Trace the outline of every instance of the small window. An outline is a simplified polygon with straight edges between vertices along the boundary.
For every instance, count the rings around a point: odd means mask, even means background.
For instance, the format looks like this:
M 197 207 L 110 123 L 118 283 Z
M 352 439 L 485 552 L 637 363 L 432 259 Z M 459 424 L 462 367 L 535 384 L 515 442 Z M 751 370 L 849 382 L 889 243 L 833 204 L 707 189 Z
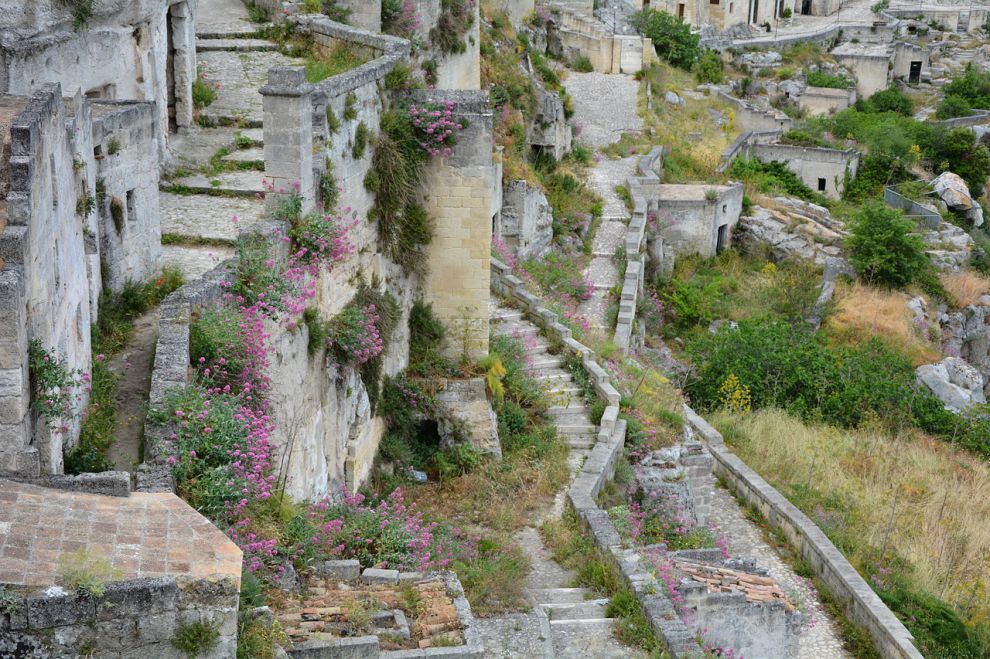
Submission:
M 726 213 L 727 211 L 727 204 L 723 204 L 722 209 L 722 213 Z
M 826 190 L 826 179 L 824 178 L 818 178 L 818 191 L 823 192 Z
M 710 4 L 713 5 L 718 5 L 720 4 L 720 0 L 709 0 Z
M 95 160 L 99 160 L 103 159 L 103 148 L 102 144 L 95 145 L 93 150 Z
M 729 14 L 731 14 L 733 13 L 734 3 L 730 2 L 729 7 Z
M 131 190 L 126 192 L 127 221 L 135 221 L 137 218 L 137 214 L 135 204 L 135 190 Z

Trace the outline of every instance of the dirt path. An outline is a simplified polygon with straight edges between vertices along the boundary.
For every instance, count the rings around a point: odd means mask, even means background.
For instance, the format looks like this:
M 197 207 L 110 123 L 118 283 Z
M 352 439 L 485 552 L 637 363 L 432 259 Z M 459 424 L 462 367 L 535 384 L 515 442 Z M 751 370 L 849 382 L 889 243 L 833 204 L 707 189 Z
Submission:
M 147 404 L 151 383 L 151 373 L 158 336 L 158 309 L 153 309 L 137 319 L 134 324 L 134 333 L 125 348 L 109 362 L 108 366 L 111 371 L 119 376 L 118 391 L 115 400 L 116 421 L 113 439 L 108 455 L 117 470 L 133 472 L 137 463 L 142 460 L 143 423 L 147 413 Z

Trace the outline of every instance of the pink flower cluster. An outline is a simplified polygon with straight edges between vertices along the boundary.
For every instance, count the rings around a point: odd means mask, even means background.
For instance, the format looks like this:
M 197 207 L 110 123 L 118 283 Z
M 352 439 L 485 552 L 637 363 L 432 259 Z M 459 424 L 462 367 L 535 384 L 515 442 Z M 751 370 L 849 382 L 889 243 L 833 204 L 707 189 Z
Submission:
M 428 103 L 422 106 L 410 105 L 409 114 L 418 137 L 420 145 L 430 156 L 449 156 L 452 152 L 452 147 L 456 140 L 456 132 L 464 129 L 464 124 L 456 119 L 454 115 L 454 104 L 451 100 L 443 103 Z
M 337 353 L 350 365 L 361 365 L 379 356 L 384 349 L 384 343 L 379 330 L 380 319 L 376 305 L 370 304 L 363 307 L 350 306 L 346 308 L 332 321 L 331 334 L 328 340 Z
M 412 39 L 422 23 L 422 19 L 415 0 L 403 0 L 398 13 L 392 20 L 389 29 L 390 33 L 409 39 Z

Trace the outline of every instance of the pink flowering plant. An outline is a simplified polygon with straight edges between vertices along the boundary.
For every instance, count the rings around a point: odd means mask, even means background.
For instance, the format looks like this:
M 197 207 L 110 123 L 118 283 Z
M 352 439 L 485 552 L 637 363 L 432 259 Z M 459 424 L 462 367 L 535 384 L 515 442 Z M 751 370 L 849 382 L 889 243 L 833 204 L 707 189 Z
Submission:
M 349 224 L 334 215 L 313 212 L 306 215 L 292 222 L 289 234 L 295 248 L 294 258 L 302 265 L 323 264 L 329 267 L 355 252 L 355 248 L 348 237 L 349 231 L 356 226 L 356 221 Z
M 33 339 L 29 344 L 29 370 L 32 390 L 31 409 L 41 417 L 51 429 L 65 431 L 64 423 L 75 415 L 75 405 L 78 389 L 84 380 L 88 382 L 90 376 L 77 369 L 69 369 L 64 360 L 58 358 L 53 352 L 47 351 L 39 339 Z
M 454 112 L 454 104 L 451 100 L 444 102 L 430 102 L 418 105 L 413 103 L 409 108 L 408 113 L 417 139 L 421 148 L 431 156 L 449 156 L 456 141 L 457 133 L 466 127 L 466 121 L 457 118 Z
M 422 23 L 422 18 L 415 0 L 384 0 L 382 4 L 382 27 L 384 32 L 407 39 L 413 39 Z
M 328 343 L 341 363 L 359 366 L 379 356 L 384 349 L 384 343 L 378 326 L 380 319 L 376 305 L 370 304 L 364 306 L 350 305 L 330 321 Z

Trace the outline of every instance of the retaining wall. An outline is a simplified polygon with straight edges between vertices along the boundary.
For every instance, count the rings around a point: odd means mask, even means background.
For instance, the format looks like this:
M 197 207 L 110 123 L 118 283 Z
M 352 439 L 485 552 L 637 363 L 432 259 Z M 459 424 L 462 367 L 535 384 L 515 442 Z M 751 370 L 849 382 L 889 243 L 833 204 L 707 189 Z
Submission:
M 773 528 L 783 533 L 789 543 L 839 602 L 847 616 L 855 623 L 868 631 L 881 655 L 887 659 L 922 659 L 922 655 L 913 644 L 913 636 L 882 601 L 823 532 L 803 513 L 726 447 L 722 435 L 689 407 L 684 405 L 684 418 L 689 427 L 701 437 L 715 460 L 714 471 L 747 504 L 757 509 Z
M 934 209 L 923 204 L 919 203 L 900 194 L 893 187 L 886 187 L 884 191 L 884 200 L 886 204 L 894 208 L 898 208 L 904 211 L 906 215 L 919 219 L 923 222 L 931 229 L 937 228 L 942 221 L 941 215 Z
M 526 291 L 523 282 L 512 274 L 509 267 L 493 258 L 491 273 L 491 290 L 519 307 L 552 338 L 561 341 L 569 351 L 581 356 L 582 363 L 592 381 L 597 395 L 608 404 L 601 418 L 597 442 L 568 491 L 568 503 L 588 530 L 602 554 L 621 575 L 624 582 L 635 593 L 653 630 L 663 641 L 673 659 L 702 656 L 702 651 L 693 632 L 681 621 L 662 583 L 655 578 L 634 549 L 623 549 L 621 538 L 606 511 L 597 507 L 596 498 L 606 483 L 613 477 L 615 466 L 623 452 L 626 430 L 625 421 L 618 419 L 620 394 L 612 384 L 607 373 L 597 362 L 595 352 L 572 338 L 570 329 L 560 323 L 556 315 L 544 306 L 539 298 Z

